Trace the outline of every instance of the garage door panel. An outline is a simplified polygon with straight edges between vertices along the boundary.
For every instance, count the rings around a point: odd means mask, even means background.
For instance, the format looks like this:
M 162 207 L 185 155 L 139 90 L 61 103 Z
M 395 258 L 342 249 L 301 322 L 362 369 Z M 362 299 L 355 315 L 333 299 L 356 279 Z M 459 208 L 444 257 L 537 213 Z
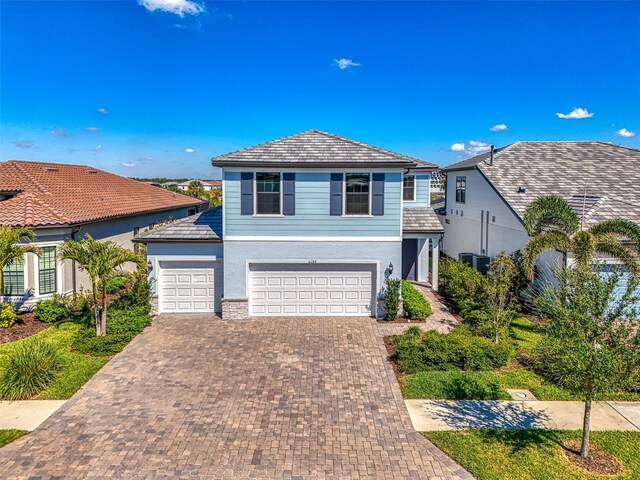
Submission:
M 249 293 L 252 315 L 337 315 L 371 315 L 374 293 L 372 285 L 375 268 L 372 264 L 273 264 L 250 265 L 250 281 L 251 289 Z
M 160 275 L 160 293 L 159 304 L 162 312 L 216 312 L 216 292 L 214 279 L 216 274 L 215 270 L 222 267 L 219 262 L 209 261 L 200 261 L 178 262 L 161 262 Z

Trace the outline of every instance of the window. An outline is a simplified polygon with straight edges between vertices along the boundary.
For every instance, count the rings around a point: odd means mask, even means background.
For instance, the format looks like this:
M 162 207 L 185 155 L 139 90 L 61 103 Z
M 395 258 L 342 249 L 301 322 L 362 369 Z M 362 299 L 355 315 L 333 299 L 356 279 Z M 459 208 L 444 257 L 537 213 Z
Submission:
M 457 176 L 456 179 L 456 202 L 461 203 L 466 203 L 466 176 Z
M 56 290 L 56 246 L 49 246 L 47 247 L 43 247 L 38 259 L 39 281 L 39 294 L 45 294 L 54 293 Z
M 415 201 L 415 175 L 405 175 L 403 182 L 403 201 Z
M 3 285 L 4 295 L 15 295 L 22 296 L 24 293 L 24 267 L 22 261 L 17 261 L 5 266 L 2 272 L 3 278 L 2 277 Z
M 345 215 L 369 215 L 370 199 L 370 174 L 366 173 L 345 173 L 346 180 L 345 193 Z
M 281 182 L 280 173 L 256 173 L 256 214 L 261 215 L 277 215 L 281 214 Z

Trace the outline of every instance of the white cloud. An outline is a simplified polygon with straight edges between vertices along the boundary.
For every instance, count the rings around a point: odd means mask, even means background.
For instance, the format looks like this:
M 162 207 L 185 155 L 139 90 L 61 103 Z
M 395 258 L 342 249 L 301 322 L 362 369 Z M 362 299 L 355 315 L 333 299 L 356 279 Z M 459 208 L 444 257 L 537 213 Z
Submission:
M 136 164 L 132 162 L 121 162 L 120 165 L 130 168 L 132 168 L 136 166 Z
M 51 130 L 50 134 L 53 136 L 58 137 L 66 137 L 67 135 L 67 130 L 64 128 L 57 128 L 52 130 Z
M 623 137 L 628 138 L 636 136 L 636 133 L 628 130 L 625 128 L 623 128 L 615 132 L 617 135 Z
M 586 109 L 581 108 L 576 106 L 570 113 L 566 114 L 560 113 L 556 113 L 557 116 L 562 119 L 581 119 L 590 118 L 595 114 L 590 112 Z
M 455 144 L 451 145 L 451 151 L 457 152 L 464 151 L 465 149 L 465 144 L 463 143 L 453 143 Z
M 35 145 L 33 140 L 25 139 L 20 139 L 22 140 L 17 140 L 13 142 L 12 143 L 17 147 L 26 149 L 31 148 Z
M 357 63 L 350 59 L 340 58 L 342 59 L 334 59 L 333 61 L 333 65 L 335 65 L 342 70 L 344 70 L 348 68 L 353 67 L 361 66 L 361 64 Z
M 181 17 L 185 17 L 185 14 L 190 15 L 197 15 L 205 11 L 205 5 L 193 0 L 138 0 L 139 4 L 151 12 L 158 10 L 175 14 Z
M 96 109 L 97 112 L 104 115 L 108 115 L 110 112 L 109 110 L 103 107 L 99 107 L 101 108 Z
M 89 127 L 85 128 L 85 131 L 91 133 L 95 133 L 100 131 L 101 129 L 98 127 Z
M 191 148 L 187 148 L 183 151 L 190 154 L 195 153 L 195 149 Z
M 138 156 L 137 161 L 141 162 L 150 161 L 154 160 L 154 157 L 146 156 L 148 157 L 139 157 Z
M 103 146 L 100 144 L 98 144 L 94 149 L 94 151 L 99 152 L 101 152 L 103 150 Z
M 490 150 L 490 144 L 484 142 L 478 141 L 470 141 L 468 148 L 464 151 L 469 155 L 473 156 Z
M 503 123 L 502 124 L 498 124 L 491 127 L 490 130 L 491 131 L 495 132 L 504 131 L 508 129 L 507 125 Z

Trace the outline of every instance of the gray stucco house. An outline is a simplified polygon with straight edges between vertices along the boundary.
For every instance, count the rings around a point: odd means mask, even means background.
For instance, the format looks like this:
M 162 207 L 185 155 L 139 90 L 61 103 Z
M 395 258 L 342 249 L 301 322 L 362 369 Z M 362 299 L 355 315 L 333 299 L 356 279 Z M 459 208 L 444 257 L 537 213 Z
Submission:
M 217 312 L 230 319 L 252 316 L 376 316 L 384 281 L 387 276 L 426 280 L 430 275 L 433 286 L 437 288 L 438 252 L 443 229 L 430 204 L 430 176 L 437 166 L 410 157 L 318 130 L 307 131 L 213 158 L 212 164 L 222 169 L 223 206 L 138 235 L 136 240 L 146 244 L 154 282 L 154 294 L 159 312 Z M 433 257 L 433 272 L 428 272 L 429 254 Z

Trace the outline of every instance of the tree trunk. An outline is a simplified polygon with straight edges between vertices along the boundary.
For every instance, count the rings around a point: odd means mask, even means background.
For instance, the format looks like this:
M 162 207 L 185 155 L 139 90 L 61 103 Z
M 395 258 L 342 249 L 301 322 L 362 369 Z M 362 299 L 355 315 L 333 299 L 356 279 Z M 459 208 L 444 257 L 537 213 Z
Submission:
M 100 327 L 101 311 L 100 307 L 97 303 L 95 304 L 94 305 L 94 319 L 96 331 L 96 336 L 100 336 Z
M 107 297 L 106 292 L 102 292 L 101 304 L 101 308 L 100 331 L 100 335 L 105 337 L 106 333 L 107 309 Z
M 583 432 L 580 453 L 581 457 L 587 457 L 589 452 L 590 421 L 591 409 L 593 399 L 589 398 L 585 400 L 584 416 L 583 423 Z

